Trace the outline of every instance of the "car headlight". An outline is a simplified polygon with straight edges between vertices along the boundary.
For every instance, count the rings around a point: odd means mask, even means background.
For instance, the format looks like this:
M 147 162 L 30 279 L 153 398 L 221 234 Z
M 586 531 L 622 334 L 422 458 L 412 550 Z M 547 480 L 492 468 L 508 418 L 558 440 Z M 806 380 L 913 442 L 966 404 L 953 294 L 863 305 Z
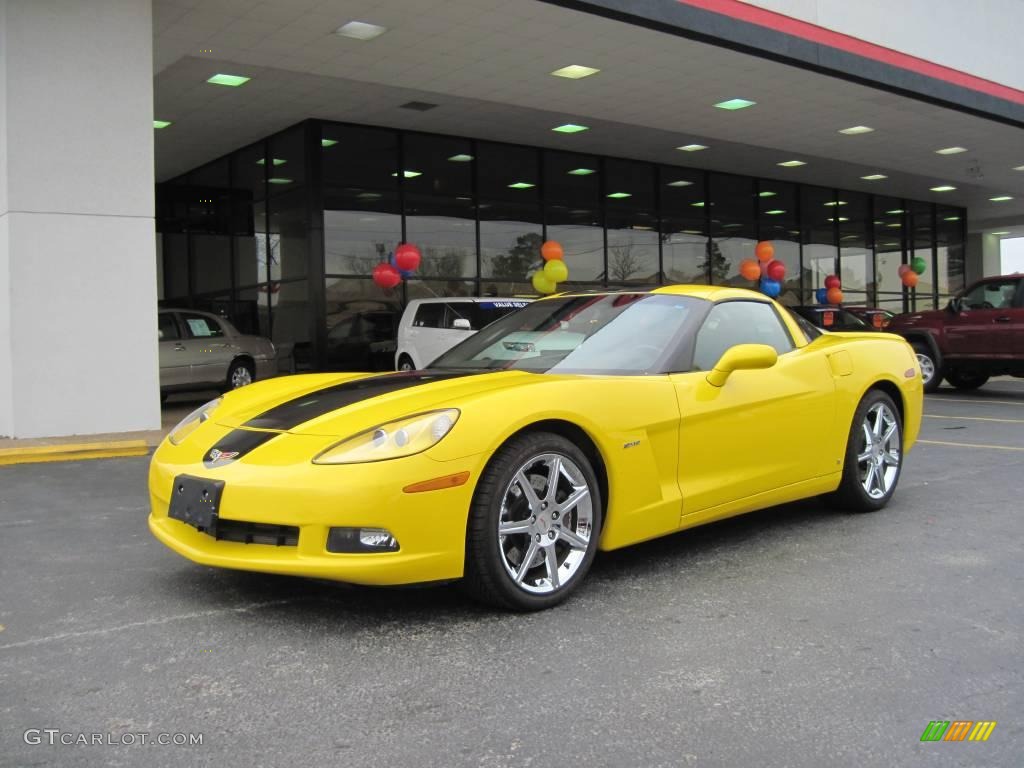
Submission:
M 213 412 L 222 403 L 222 398 L 218 398 L 205 404 L 192 412 L 174 427 L 169 434 L 169 439 L 172 444 L 178 445 L 182 442 L 204 422 L 208 420 Z
M 373 462 L 394 459 L 420 453 L 439 443 L 451 430 L 461 413 L 456 409 L 445 409 L 415 415 L 381 425 L 348 438 L 332 446 L 315 457 L 312 463 L 329 465 Z

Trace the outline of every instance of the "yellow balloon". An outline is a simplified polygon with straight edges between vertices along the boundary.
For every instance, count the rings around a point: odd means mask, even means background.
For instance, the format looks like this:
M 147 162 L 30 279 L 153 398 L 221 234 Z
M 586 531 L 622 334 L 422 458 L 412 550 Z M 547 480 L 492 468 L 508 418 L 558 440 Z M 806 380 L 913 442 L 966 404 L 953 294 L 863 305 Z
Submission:
M 560 260 L 550 260 L 545 263 L 543 271 L 545 276 L 553 283 L 558 283 L 567 280 L 568 276 L 568 269 L 564 261 Z
M 532 278 L 532 285 L 537 292 L 544 295 L 553 293 L 555 290 L 555 285 L 546 275 L 544 271 L 537 271 Z

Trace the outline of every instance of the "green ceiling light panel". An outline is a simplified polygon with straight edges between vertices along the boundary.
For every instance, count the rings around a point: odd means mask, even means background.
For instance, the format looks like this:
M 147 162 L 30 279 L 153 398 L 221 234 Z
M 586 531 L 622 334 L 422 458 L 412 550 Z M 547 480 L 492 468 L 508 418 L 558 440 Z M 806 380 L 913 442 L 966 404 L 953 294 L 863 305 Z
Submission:
M 839 206 L 846 205 L 846 201 L 831 201 L 823 204 L 824 206 L 829 207 Z
M 249 82 L 251 78 L 243 76 L 218 73 L 208 79 L 207 82 L 213 84 L 231 87 L 239 87 Z
M 864 180 L 871 181 L 882 180 L 888 178 L 886 175 L 876 173 L 859 177 Z
M 858 135 L 872 132 L 876 129 L 867 126 L 860 125 L 842 129 L 841 128 L 838 132 L 845 135 Z
M 570 79 L 581 79 L 598 73 L 602 70 L 596 68 L 580 65 L 570 65 L 551 72 L 550 74 L 554 76 Z
M 759 197 L 766 198 L 775 196 L 778 194 L 775 192 L 766 190 L 759 192 Z
M 324 148 L 328 148 L 336 145 L 338 142 L 337 140 L 329 139 L 321 139 L 321 146 Z
M 614 192 L 607 195 L 608 198 L 617 199 L 621 199 L 631 197 L 631 193 L 625 192 Z
M 930 191 L 937 192 L 945 192 L 952 191 L 956 190 L 956 187 L 952 185 L 941 185 L 930 188 Z
M 905 213 L 904 209 L 894 209 L 892 210 L 886 211 L 886 214 L 891 215 L 899 215 Z
M 713 105 L 717 108 L 730 111 L 734 111 L 744 109 L 756 105 L 755 101 L 739 98 L 733 98 L 715 104 Z
M 584 168 L 577 168 L 566 172 L 570 175 L 581 176 L 587 176 L 595 173 L 596 171 L 594 169 Z
M 677 147 L 678 150 L 688 152 L 694 152 L 703 150 L 708 149 L 708 145 L 694 144 L 688 144 L 681 146 Z
M 957 146 L 952 147 L 944 148 L 935 151 L 936 154 L 945 155 L 950 155 L 963 153 L 968 151 L 968 149 L 963 147 Z
M 1014 197 L 1007 195 L 1000 196 L 989 198 L 990 201 L 995 202 L 1003 202 L 1013 200 Z
M 158 120 L 153 120 L 153 125 L 154 129 L 163 129 L 168 127 L 174 124 L 170 121 Z
M 509 188 L 523 190 L 521 189 L 526 189 L 533 188 L 535 185 L 531 183 L 518 181 L 508 185 Z
M 276 158 L 272 158 L 272 164 L 274 167 L 283 165 L 287 163 L 287 159 Z M 266 164 L 265 158 L 261 158 L 260 160 L 256 161 L 256 164 L 263 166 Z
M 796 160 L 790 160 L 777 163 L 778 166 L 790 168 L 791 167 L 798 167 L 806 165 L 806 163 L 802 161 Z
M 273 177 L 268 179 L 268 183 L 273 184 L 280 185 L 289 184 L 294 181 L 291 179 L 280 177 Z
M 786 213 L 786 211 L 781 209 L 774 209 L 772 210 L 765 211 L 766 215 L 780 215 Z
M 472 155 L 460 153 L 447 158 L 451 162 L 470 162 L 474 159 Z
M 690 204 L 693 207 L 697 207 L 701 208 L 705 207 L 705 202 L 703 201 L 698 201 Z
M 409 179 L 415 178 L 422 175 L 422 172 L 411 170 L 403 170 L 402 174 L 404 178 Z M 398 173 L 396 172 L 391 174 L 392 177 L 397 177 Z
M 959 221 L 961 217 L 957 216 L 946 216 L 948 217 L 944 217 L 944 221 Z
M 685 187 L 693 185 L 693 182 L 685 180 L 677 180 L 668 183 L 667 186 L 674 187 Z
M 586 126 L 570 123 L 557 126 L 551 129 L 555 132 L 571 134 L 588 130 L 590 129 Z

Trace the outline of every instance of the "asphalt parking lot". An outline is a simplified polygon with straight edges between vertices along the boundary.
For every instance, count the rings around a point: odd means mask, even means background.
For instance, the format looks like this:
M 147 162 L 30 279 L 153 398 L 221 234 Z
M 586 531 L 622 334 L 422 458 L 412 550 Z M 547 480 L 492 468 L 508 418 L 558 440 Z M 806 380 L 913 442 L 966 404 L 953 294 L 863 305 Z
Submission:
M 816 501 L 776 508 L 599 557 L 582 591 L 560 608 L 527 616 L 498 614 L 468 604 L 453 587 L 380 590 L 214 570 L 191 564 L 159 545 L 146 530 L 146 458 L 0 468 L 0 766 L 99 765 L 590 766 L 1020 766 L 1024 728 L 1024 519 L 1024 381 L 999 380 L 970 395 L 946 390 L 927 398 L 922 443 L 909 455 L 897 496 L 887 510 L 867 516 L 831 512 Z M 203 745 L 57 745 L 25 743 L 27 729 L 55 729 L 68 734 L 202 734 Z M 999 723 L 985 743 L 920 743 L 930 720 L 991 720 Z

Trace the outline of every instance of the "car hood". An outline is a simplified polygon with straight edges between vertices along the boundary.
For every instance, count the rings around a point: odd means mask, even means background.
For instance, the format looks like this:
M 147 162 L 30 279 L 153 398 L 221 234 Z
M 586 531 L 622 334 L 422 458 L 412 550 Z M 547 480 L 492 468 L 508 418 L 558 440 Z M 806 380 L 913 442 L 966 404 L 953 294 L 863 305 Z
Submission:
M 235 429 L 304 435 L 344 437 L 392 420 L 442 407 L 459 407 L 459 403 L 497 389 L 529 383 L 543 377 L 521 371 L 497 371 L 465 372 L 428 370 L 379 374 L 318 375 L 287 377 L 277 386 L 247 393 L 244 388 L 214 413 L 214 423 Z

